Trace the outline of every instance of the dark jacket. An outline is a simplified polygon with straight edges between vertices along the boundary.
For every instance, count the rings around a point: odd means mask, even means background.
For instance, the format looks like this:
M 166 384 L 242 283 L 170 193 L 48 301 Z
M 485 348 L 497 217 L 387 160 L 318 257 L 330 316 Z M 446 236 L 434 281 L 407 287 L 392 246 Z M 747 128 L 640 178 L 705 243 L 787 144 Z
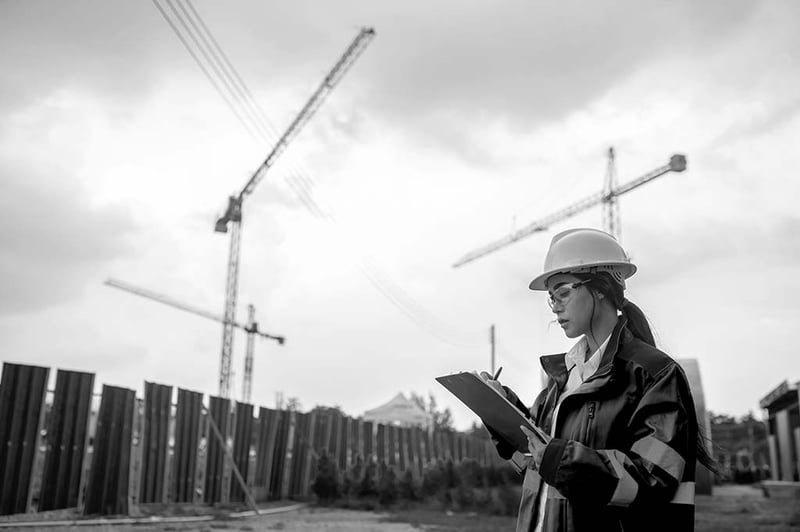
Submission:
M 543 531 L 694 531 L 694 479 L 696 455 L 697 424 L 694 406 L 687 379 L 681 367 L 668 355 L 632 336 L 621 317 L 603 354 L 597 372 L 564 398 L 554 419 L 557 404 L 566 384 L 568 375 L 563 354 L 541 357 L 541 364 L 549 377 L 547 387 L 539 394 L 530 410 L 508 389 L 511 400 L 547 432 L 556 435 L 546 447 L 539 472 L 531 467 L 526 468 L 517 526 L 519 532 L 534 531 L 538 515 L 537 493 L 549 483 Z M 499 454 L 507 460 L 516 450 L 493 434 Z

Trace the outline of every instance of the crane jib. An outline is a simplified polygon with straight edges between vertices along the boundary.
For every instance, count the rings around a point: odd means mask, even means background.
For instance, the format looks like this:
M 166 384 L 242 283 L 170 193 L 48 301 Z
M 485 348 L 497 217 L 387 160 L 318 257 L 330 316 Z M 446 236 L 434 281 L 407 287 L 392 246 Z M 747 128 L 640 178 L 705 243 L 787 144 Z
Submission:
M 453 264 L 454 268 L 458 267 L 503 248 L 534 233 L 546 230 L 553 224 L 570 217 L 599 203 L 613 201 L 619 196 L 632 190 L 654 179 L 671 171 L 676 172 L 683 172 L 686 168 L 686 157 L 681 154 L 673 154 L 670 159 L 669 163 L 627 183 L 605 192 L 600 192 L 578 201 L 547 216 L 533 222 L 507 236 L 490 243 L 467 254 Z

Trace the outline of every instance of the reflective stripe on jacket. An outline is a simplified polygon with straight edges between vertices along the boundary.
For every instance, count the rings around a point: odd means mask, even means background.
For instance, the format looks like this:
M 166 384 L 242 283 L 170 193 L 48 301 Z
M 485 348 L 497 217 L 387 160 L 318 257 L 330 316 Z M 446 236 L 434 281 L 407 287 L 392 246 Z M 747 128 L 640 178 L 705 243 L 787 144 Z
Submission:
M 551 488 L 547 492 L 543 530 L 548 532 L 563 531 L 694 531 L 694 481 L 696 454 L 697 424 L 694 406 L 687 379 L 681 367 L 668 355 L 632 336 L 621 317 L 612 335 L 597 372 L 573 392 L 563 398 L 554 421 L 553 416 L 568 375 L 563 355 L 543 356 L 540 361 L 549 377 L 547 388 L 540 393 L 529 411 L 510 389 L 510 398 L 544 430 L 555 435 L 546 448 L 539 471 L 528 468 L 525 474 L 517 526 L 517 532 L 532 532 L 537 522 L 537 496 L 545 481 Z M 501 457 L 509 458 L 515 450 L 490 429 Z

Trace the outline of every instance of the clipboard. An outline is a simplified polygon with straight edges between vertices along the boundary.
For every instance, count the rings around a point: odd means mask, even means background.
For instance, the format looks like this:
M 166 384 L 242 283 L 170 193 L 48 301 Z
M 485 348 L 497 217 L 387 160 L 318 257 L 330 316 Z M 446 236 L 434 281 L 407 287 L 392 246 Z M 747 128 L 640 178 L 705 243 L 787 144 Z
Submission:
M 547 443 L 541 436 L 544 432 L 538 427 L 505 397 L 490 386 L 474 371 L 465 371 L 444 376 L 436 377 L 437 381 L 446 388 L 476 414 L 480 417 L 484 424 L 490 427 L 521 453 L 529 453 L 528 441 L 520 426 L 526 426 L 535 434 L 539 435 L 542 442 Z

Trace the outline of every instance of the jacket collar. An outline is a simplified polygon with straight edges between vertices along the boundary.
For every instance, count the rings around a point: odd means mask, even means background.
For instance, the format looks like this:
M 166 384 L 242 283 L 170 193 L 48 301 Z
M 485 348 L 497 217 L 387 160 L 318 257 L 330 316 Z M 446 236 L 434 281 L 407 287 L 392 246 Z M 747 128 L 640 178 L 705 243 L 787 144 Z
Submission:
M 595 375 L 601 375 L 610 371 L 617 353 L 621 344 L 623 344 L 631 333 L 626 328 L 627 322 L 626 318 L 620 316 L 616 325 L 611 335 L 607 346 L 600 361 L 599 367 Z M 559 389 L 562 389 L 566 384 L 568 376 L 568 371 L 565 360 L 565 353 L 549 355 L 540 357 L 540 362 L 545 373 L 553 379 L 557 384 Z

